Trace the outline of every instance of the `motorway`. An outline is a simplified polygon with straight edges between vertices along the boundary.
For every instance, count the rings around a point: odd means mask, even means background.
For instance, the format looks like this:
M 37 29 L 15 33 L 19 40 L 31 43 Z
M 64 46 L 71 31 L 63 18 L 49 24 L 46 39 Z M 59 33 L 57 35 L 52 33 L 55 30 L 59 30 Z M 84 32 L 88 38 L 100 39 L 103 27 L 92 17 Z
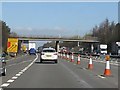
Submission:
M 35 55 L 26 55 L 28 54 L 21 56 L 7 61 L 7 74 L 6 76 L 2 76 L 2 83 L 1 87 L 6 88 L 118 88 L 118 65 L 115 65 L 111 64 L 111 69 L 112 75 L 108 77 L 106 77 L 102 76 L 104 72 L 105 68 L 105 63 L 100 62 L 96 61 L 93 61 L 93 66 L 94 66 L 93 70 L 89 70 L 87 69 L 88 63 L 89 60 L 85 58 L 81 58 L 81 64 L 77 65 L 76 62 L 77 58 L 75 58 L 75 62 L 71 62 L 68 60 L 67 60 L 60 58 L 58 59 L 58 63 L 56 64 L 53 62 L 46 62 L 40 63 L 39 56 L 39 54 Z

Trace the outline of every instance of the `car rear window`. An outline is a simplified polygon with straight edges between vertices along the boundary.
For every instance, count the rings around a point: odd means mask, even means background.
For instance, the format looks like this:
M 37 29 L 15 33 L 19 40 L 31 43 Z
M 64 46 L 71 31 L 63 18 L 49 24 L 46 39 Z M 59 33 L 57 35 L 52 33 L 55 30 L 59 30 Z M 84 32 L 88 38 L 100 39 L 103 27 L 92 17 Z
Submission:
M 55 52 L 55 50 L 43 50 L 43 52 Z

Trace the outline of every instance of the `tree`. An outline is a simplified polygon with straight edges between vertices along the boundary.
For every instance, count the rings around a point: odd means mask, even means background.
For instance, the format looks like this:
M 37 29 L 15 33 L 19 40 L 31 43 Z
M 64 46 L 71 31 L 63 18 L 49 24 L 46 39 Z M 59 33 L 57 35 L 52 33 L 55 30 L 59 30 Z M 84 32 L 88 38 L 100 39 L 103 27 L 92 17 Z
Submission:
M 2 50 L 5 51 L 7 50 L 7 41 L 10 33 L 10 29 L 6 24 L 5 22 L 1 21 L 0 21 L 2 28 L 1 30 L 2 34 Z

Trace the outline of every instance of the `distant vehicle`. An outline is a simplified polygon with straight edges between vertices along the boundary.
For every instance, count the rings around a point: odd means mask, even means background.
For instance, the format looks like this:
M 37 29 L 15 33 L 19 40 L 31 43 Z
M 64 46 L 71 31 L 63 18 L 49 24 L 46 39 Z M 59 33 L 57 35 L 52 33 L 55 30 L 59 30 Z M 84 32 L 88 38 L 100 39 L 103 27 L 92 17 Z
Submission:
M 54 61 L 56 64 L 58 62 L 57 58 L 58 60 L 58 54 L 55 50 L 54 48 L 44 48 L 41 53 L 40 58 L 40 62 L 47 61 Z
M 100 53 L 103 54 L 107 54 L 107 45 L 105 44 L 100 44 Z
M 22 45 L 22 50 L 25 54 L 27 50 L 27 49 L 26 45 Z
M 32 48 L 36 49 L 36 43 L 35 42 L 31 42 L 30 40 L 29 45 L 29 50 Z
M 6 66 L 5 68 L 6 65 L 5 54 L 0 54 L 0 63 L 1 65 L 0 66 L 3 66 L 1 67 L 0 68 L 0 77 L 1 75 L 4 76 L 6 75 Z
M 31 55 L 33 55 L 31 54 L 36 55 L 36 50 L 33 48 L 32 47 L 29 51 L 29 54 Z

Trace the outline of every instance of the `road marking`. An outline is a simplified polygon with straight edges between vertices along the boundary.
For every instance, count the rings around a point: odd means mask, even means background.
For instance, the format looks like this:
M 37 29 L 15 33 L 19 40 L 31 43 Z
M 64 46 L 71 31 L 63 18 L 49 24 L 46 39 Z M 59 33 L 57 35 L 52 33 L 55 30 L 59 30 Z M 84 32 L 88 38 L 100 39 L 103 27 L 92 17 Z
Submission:
M 82 68 L 84 70 L 88 70 L 86 68 Z
M 77 81 L 81 81 L 78 83 L 83 86 L 80 88 L 92 88 L 92 86 L 90 85 L 82 79 L 79 77 L 80 76 L 75 73 L 65 65 L 62 63 L 59 64 L 66 69 L 72 76 L 73 74 L 73 77 L 75 77 Z
M 105 77 L 100 75 L 96 75 L 99 77 L 105 79 L 103 78 L 107 78 Z
M 16 76 L 20 76 L 22 74 L 16 74 Z
M 10 85 L 9 83 L 5 83 L 0 86 L 2 87 L 6 87 Z
M 6 82 L 10 83 L 15 81 L 14 80 L 9 80 Z
M 77 65 L 75 63 L 72 65 Z
M 19 74 L 23 74 L 23 72 L 19 72 Z
M 34 62 L 38 59 L 38 55 L 36 53 L 36 58 L 26 67 L 13 77 L 11 78 L 13 79 L 6 81 L 9 82 L 15 82 L 13 80 L 17 79 L 19 75 L 20 76 L 22 73 L 23 75 L 23 71 L 24 72 L 31 66 L 33 66 L 31 65 L 35 63 Z M 10 85 L 10 83 L 5 83 L 0 86 L 2 87 L 6 87 Z
M 17 79 L 19 77 L 14 77 L 16 76 L 12 77 L 12 79 Z

